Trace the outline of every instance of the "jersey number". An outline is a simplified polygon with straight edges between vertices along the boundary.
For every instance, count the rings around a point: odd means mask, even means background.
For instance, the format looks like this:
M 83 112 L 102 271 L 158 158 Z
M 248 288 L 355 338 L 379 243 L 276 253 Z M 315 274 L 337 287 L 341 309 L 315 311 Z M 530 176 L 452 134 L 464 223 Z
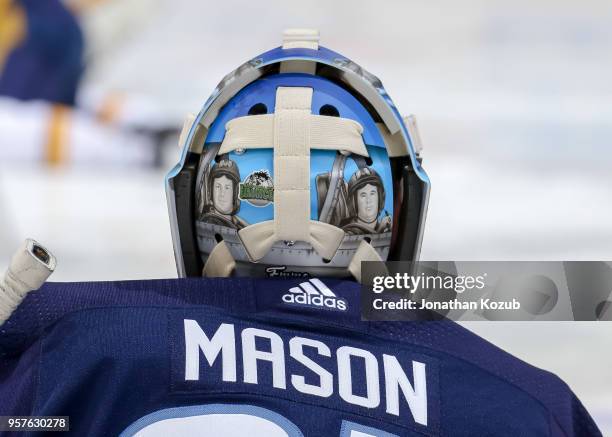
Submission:
M 283 416 L 264 408 L 248 405 L 211 404 L 204 405 L 170 408 L 152 413 L 139 419 L 122 432 L 120 437 L 165 437 L 171 435 L 211 437 L 303 437 L 303 434 L 297 426 Z M 398 437 L 386 432 L 347 421 L 343 421 L 339 437 Z

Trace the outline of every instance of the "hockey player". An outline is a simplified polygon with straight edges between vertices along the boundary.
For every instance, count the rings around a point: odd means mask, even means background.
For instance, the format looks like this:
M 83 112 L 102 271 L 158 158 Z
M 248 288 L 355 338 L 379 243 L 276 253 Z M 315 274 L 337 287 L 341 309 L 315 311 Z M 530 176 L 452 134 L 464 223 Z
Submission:
M 50 0 L 42 2 L 34 0 L 1 0 L 0 5 L 0 23 L 3 29 L 0 47 L 0 96 L 6 96 L 21 100 L 43 100 L 48 102 L 70 106 L 75 104 L 78 85 L 83 71 L 84 63 L 83 59 L 84 41 L 81 28 L 75 16 L 61 0 Z
M 177 135 L 174 116 L 146 97 L 121 94 L 116 92 L 103 93 L 79 89 L 85 66 L 85 42 L 80 22 L 85 11 L 104 2 L 49 0 L 0 0 L 0 162 L 42 162 L 54 165 L 71 164 L 145 166 L 160 165 L 167 140 Z M 89 53 L 87 67 L 98 60 Z
M 362 260 L 410 260 L 417 259 L 430 185 L 416 152 L 419 148 L 416 136 L 405 125 L 379 81 L 343 56 L 319 46 L 316 31 L 287 31 L 283 46 L 256 57 L 225 78 L 200 113 L 187 122 L 181 161 L 168 177 L 168 199 L 179 279 L 85 284 L 49 283 L 26 297 L 0 328 L 0 415 L 69 417 L 70 433 L 81 436 L 311 436 L 374 437 L 407 436 L 596 436 L 601 434 L 578 400 L 558 377 L 521 362 L 450 321 L 401 323 L 361 322 L 358 279 Z M 318 218 L 319 197 L 314 178 L 329 171 L 324 202 L 341 196 L 346 175 L 370 176 L 369 182 L 351 190 L 353 198 L 363 188 L 370 199 L 354 199 L 357 218 L 367 223 L 384 220 L 384 210 L 392 217 L 392 227 L 381 232 L 370 226 L 357 236 Z M 240 191 L 240 214 L 249 223 L 243 227 L 203 221 L 198 213 L 211 197 L 221 215 L 236 210 L 235 185 L 227 175 L 209 178 L 222 161 L 250 187 Z M 207 180 L 227 184 L 225 195 L 202 189 Z M 333 165 L 339 155 L 356 157 L 340 166 Z M 273 179 L 273 196 L 268 200 L 269 179 Z

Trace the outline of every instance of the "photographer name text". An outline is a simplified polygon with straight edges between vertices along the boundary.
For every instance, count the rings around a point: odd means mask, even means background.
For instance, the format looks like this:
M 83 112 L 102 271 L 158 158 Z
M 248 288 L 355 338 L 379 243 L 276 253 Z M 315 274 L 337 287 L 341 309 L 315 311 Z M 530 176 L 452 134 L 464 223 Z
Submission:
M 412 300 L 407 298 L 403 298 L 398 300 L 387 301 L 380 298 L 372 300 L 372 305 L 375 310 L 432 310 L 437 311 L 460 310 L 517 310 L 521 308 L 520 302 L 514 298 L 510 301 L 497 301 L 486 298 L 482 298 L 476 301 L 460 301 L 456 299 L 448 301 L 430 301 L 423 299 L 419 301 Z

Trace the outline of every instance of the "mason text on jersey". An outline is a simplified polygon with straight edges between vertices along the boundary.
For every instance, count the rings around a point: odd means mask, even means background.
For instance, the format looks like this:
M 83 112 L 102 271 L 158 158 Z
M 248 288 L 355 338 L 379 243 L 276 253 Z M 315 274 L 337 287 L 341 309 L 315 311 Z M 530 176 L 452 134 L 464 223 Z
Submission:
M 237 340 L 240 339 L 243 371 L 242 381 L 247 384 L 258 384 L 263 380 L 269 380 L 275 389 L 294 390 L 307 395 L 323 398 L 331 397 L 336 389 L 341 400 L 351 405 L 372 409 L 381 407 L 381 396 L 387 414 L 398 416 L 405 406 L 401 407 L 400 402 L 406 402 L 413 421 L 427 427 L 427 399 L 426 364 L 412 359 L 412 383 L 395 354 L 376 354 L 364 349 L 346 345 L 335 348 L 332 355 L 332 348 L 322 341 L 296 336 L 284 340 L 279 334 L 269 330 L 247 327 L 238 332 L 234 324 L 221 323 L 214 333 L 206 333 L 196 320 L 184 319 L 185 347 L 185 381 L 198 381 L 207 370 L 220 358 L 222 382 L 236 383 L 238 379 Z M 307 383 L 304 372 L 294 372 L 288 376 L 290 359 L 306 368 L 310 375 L 315 374 L 318 380 L 313 384 L 312 377 Z M 271 373 L 271 378 L 258 375 L 264 368 Z M 327 363 L 333 362 L 333 368 L 322 366 L 323 359 Z M 268 344 L 264 351 L 261 345 L 262 340 Z M 316 355 L 321 358 L 319 362 L 312 358 Z M 267 366 L 258 366 L 262 362 L 268 362 Z M 382 370 L 379 361 L 382 357 Z M 360 362 L 360 366 L 355 366 L 356 362 Z

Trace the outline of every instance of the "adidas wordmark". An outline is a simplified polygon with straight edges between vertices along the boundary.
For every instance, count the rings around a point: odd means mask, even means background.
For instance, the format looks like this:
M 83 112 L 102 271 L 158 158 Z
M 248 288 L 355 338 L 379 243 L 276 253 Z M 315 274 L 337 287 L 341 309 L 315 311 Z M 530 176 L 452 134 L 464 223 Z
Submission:
M 347 300 L 337 297 L 323 282 L 316 278 L 312 278 L 307 282 L 303 282 L 297 287 L 290 288 L 289 293 L 283 294 L 282 299 L 285 303 L 301 305 L 343 311 L 347 311 L 348 305 Z

